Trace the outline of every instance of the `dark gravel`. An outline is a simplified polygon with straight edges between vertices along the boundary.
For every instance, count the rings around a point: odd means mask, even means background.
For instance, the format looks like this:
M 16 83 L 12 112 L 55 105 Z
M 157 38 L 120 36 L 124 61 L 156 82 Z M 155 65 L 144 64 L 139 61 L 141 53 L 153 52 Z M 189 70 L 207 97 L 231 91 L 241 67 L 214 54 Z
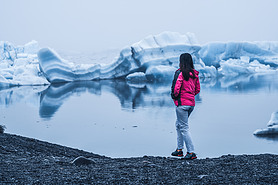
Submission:
M 278 155 L 267 154 L 253 155 L 228 155 L 217 158 L 198 159 L 191 161 L 181 160 L 172 158 L 147 156 L 135 158 L 110 158 L 79 150 L 53 144 L 29 138 L 4 133 L 0 135 L 0 184 L 278 184 Z M 83 163 L 83 165 L 76 165 L 73 161 L 79 156 L 84 156 L 74 161 Z

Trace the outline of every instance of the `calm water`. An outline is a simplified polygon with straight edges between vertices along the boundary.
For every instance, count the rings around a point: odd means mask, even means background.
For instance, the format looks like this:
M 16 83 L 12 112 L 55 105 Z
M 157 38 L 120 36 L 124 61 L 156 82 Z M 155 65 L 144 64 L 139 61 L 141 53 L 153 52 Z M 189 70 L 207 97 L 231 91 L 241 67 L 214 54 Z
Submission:
M 170 97 L 170 81 L 163 83 L 133 85 L 118 81 L 106 81 L 69 83 L 57 85 L 29 87 L 18 87 L 0 90 L 0 124 L 7 126 L 6 132 L 34 138 L 85 150 L 95 153 L 112 157 L 125 157 L 149 155 L 156 156 L 168 156 L 176 148 L 175 115 L 175 107 Z M 201 94 L 196 97 L 197 101 L 195 109 L 190 118 L 191 131 L 197 154 L 202 158 L 220 156 L 226 154 L 237 154 L 278 153 L 278 138 L 257 138 L 252 133 L 259 128 L 265 128 L 270 118 L 271 113 L 278 110 L 278 74 L 271 75 L 243 76 L 235 78 L 209 79 L 201 82 Z

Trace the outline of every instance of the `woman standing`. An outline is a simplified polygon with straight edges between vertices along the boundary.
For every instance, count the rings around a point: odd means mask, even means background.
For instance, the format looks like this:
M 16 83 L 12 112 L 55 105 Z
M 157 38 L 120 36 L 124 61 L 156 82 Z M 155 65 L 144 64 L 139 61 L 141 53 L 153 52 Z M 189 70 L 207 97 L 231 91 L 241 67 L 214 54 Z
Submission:
M 195 105 L 195 97 L 200 91 L 200 85 L 198 76 L 199 72 L 194 69 L 192 57 L 189 53 L 185 53 L 180 55 L 180 60 L 179 69 L 175 73 L 171 89 L 171 96 L 176 106 L 176 114 L 177 118 L 176 122 L 177 138 L 177 149 L 170 155 L 175 156 L 183 157 L 183 152 L 182 150 L 185 142 L 187 153 L 184 158 L 187 159 L 196 159 L 197 157 L 194 151 L 194 147 L 189 130 L 188 118 L 193 110 Z

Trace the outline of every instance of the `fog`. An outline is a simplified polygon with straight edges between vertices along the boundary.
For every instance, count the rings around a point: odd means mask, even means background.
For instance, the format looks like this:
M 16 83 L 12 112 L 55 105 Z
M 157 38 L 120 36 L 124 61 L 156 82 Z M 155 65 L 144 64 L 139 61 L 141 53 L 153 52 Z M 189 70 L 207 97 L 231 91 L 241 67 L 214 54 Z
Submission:
M 225 1 L 221 0 L 196 0 L 192 1 L 182 0 L 142 0 L 138 1 L 118 0 L 117 1 L 109 0 L 96 1 L 90 0 L 0 0 L 0 41 L 9 41 L 17 45 L 21 45 L 33 40 L 37 40 L 41 47 L 50 47 L 59 50 L 89 52 L 100 51 L 110 49 L 120 48 L 138 41 L 151 34 L 158 34 L 164 31 L 172 31 L 182 33 L 190 32 L 194 33 L 201 44 L 213 41 L 260 41 L 267 40 L 269 41 L 278 40 L 278 11 L 276 10 L 278 6 L 278 1 L 274 0 L 229 0 Z

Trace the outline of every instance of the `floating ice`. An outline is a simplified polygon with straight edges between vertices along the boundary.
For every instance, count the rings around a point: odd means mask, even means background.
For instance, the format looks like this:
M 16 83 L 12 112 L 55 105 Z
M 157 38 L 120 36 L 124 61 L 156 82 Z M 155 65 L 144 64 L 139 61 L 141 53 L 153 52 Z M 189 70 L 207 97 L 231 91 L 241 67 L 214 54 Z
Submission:
M 145 73 L 141 72 L 136 72 L 134 73 L 133 73 L 127 76 L 126 79 L 128 82 L 133 83 L 143 83 L 147 81 L 147 79 Z
M 178 67 L 178 62 L 179 55 L 185 51 L 191 53 L 194 59 L 195 63 L 203 67 L 205 66 L 199 58 L 198 51 L 202 48 L 198 45 L 196 45 L 196 40 L 193 34 L 181 35 L 177 33 L 169 32 L 162 32 L 161 34 L 147 37 L 141 41 L 123 49 L 120 53 L 119 57 L 115 59 L 115 61 L 110 64 L 103 65 L 95 64 L 84 66 L 73 66 L 63 60 L 53 50 L 46 48 L 40 50 L 38 54 L 41 69 L 49 82 L 75 81 L 86 80 L 105 79 L 109 79 L 125 77 L 134 72 L 142 72 L 144 73 L 153 66 L 166 66 L 163 68 L 168 68 L 172 66 Z
M 264 129 L 259 129 L 254 132 L 254 135 L 277 135 L 278 133 L 278 125 L 273 125 L 275 126 L 268 127 Z
M 216 67 L 220 67 L 220 61 L 226 61 L 230 59 L 239 59 L 244 56 L 249 57 L 251 62 L 254 60 L 258 60 L 260 63 L 264 64 L 268 64 L 272 67 L 278 67 L 278 42 L 273 41 L 271 42 L 266 42 L 261 41 L 263 42 L 227 42 L 229 43 L 215 42 L 209 43 L 203 46 L 199 53 L 200 53 L 200 56 L 205 64 L 209 66 L 212 65 Z
M 220 61 L 220 66 L 218 70 L 218 73 L 224 76 L 234 76 L 250 74 L 259 73 L 268 73 L 275 72 L 278 70 L 273 68 L 272 69 L 269 65 L 265 65 L 260 63 L 256 60 L 250 61 L 249 57 L 240 57 L 240 59 L 229 59 L 225 61 Z
M 49 84 L 49 83 L 42 74 L 39 68 L 39 64 L 36 53 L 37 53 L 39 49 L 37 41 L 32 41 L 22 46 L 15 47 L 11 43 L 7 42 L 2 42 L 1 40 L 0 45 L 0 87 L 6 87 L 18 85 L 34 85 Z
M 254 133 L 254 135 L 278 135 L 278 110 L 277 112 L 273 112 L 269 121 L 267 125 L 267 128 L 263 129 L 257 129 Z
M 227 42 L 229 43 L 214 42 L 203 45 L 199 45 L 196 38 L 191 32 L 184 35 L 172 32 L 164 32 L 157 35 L 151 35 L 140 41 L 122 49 L 117 57 L 109 64 L 87 64 L 77 64 L 64 60 L 53 50 L 48 48 L 44 48 L 40 50 L 37 41 L 32 41 L 22 46 L 14 46 L 8 42 L 0 42 L 0 87 L 4 87 L 16 85 L 32 85 L 61 82 L 91 80 L 125 78 L 129 80 L 134 77 L 131 74 L 138 72 L 145 74 L 147 80 L 154 80 L 165 78 L 172 78 L 172 72 L 179 67 L 179 58 L 180 54 L 186 52 L 190 53 L 193 57 L 195 67 L 199 72 L 200 78 L 207 78 L 221 76 L 230 76 L 247 75 L 257 73 L 265 73 L 276 72 L 278 67 L 278 42 Z
M 43 48 L 45 49 L 41 49 L 38 53 L 38 57 L 40 62 L 40 68 L 43 72 L 45 77 L 48 81 L 52 83 L 59 82 L 75 81 L 90 80 L 98 79 L 99 77 L 100 69 L 100 65 L 99 64 L 93 65 L 85 64 L 87 65 L 75 65 L 72 63 L 70 63 L 61 59 L 56 52 L 48 48 Z
M 187 35 L 182 35 L 178 33 L 170 32 L 164 32 L 158 35 L 154 35 L 149 36 L 142 40 L 136 43 L 131 46 L 131 54 L 133 59 L 138 62 L 139 65 L 145 68 L 147 68 L 152 65 L 164 65 L 178 67 L 178 60 L 181 53 L 187 52 L 192 54 L 194 59 L 195 59 L 195 63 L 200 63 L 198 53 L 201 48 L 199 44 L 198 44 L 194 35 L 190 33 L 185 34 Z
M 135 72 L 144 72 L 148 80 L 167 78 L 172 77 L 173 68 L 177 69 L 179 65 L 179 57 L 181 53 L 187 52 L 192 54 L 195 67 L 200 73 L 200 78 L 216 77 L 217 75 L 228 76 L 233 76 L 260 73 L 276 72 L 278 65 L 278 42 L 243 42 L 215 43 L 210 43 L 203 46 L 198 45 L 197 40 L 193 34 L 188 33 L 184 36 L 177 33 L 169 32 L 164 32 L 158 35 L 150 36 L 130 46 L 123 49 L 118 57 L 110 65 L 94 65 L 86 71 L 82 70 L 77 73 L 78 69 L 71 68 L 62 63 L 62 59 L 56 58 L 56 62 L 58 61 L 59 65 L 52 65 L 51 62 L 39 57 L 43 71 L 50 82 L 59 81 L 64 80 L 54 78 L 59 78 L 59 75 L 54 71 L 59 71 L 60 75 L 65 75 L 64 81 L 89 80 L 98 79 L 107 79 L 125 77 Z M 52 66 L 46 71 L 43 66 Z M 93 76 L 88 74 L 95 74 Z M 81 75 L 83 78 L 78 77 Z M 69 78 L 66 78 L 67 74 Z M 53 78 L 49 78 L 51 75 Z

